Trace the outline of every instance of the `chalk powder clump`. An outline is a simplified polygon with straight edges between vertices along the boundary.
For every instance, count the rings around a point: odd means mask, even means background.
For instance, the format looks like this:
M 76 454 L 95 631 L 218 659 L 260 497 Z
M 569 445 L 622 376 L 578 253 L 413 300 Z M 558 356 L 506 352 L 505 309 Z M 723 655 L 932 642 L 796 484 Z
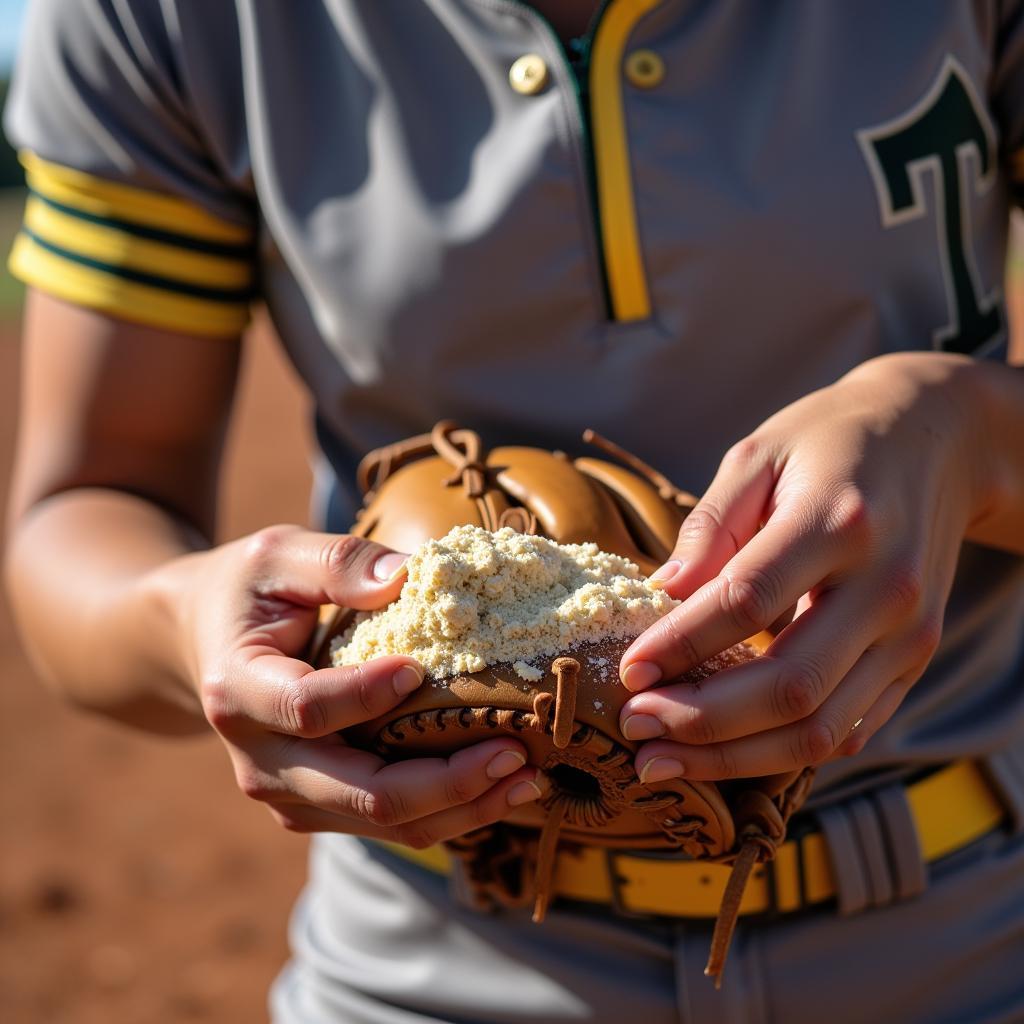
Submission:
M 331 647 L 334 665 L 355 664 L 390 653 L 415 657 L 436 680 L 474 671 L 496 664 L 512 664 L 519 677 L 534 682 L 544 674 L 534 663 L 537 659 L 563 653 L 583 643 L 634 637 L 679 603 L 648 583 L 637 566 L 626 558 L 599 550 L 595 544 L 565 545 L 505 528 L 493 533 L 476 526 L 455 526 L 445 537 L 425 543 L 409 556 L 407 578 L 399 598 L 385 609 L 356 615 L 352 625 Z

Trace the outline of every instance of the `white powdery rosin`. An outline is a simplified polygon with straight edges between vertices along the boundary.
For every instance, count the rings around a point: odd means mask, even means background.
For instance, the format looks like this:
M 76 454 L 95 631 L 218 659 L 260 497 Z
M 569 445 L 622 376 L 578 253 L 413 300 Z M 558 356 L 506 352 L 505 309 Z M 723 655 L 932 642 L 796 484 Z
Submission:
M 387 654 L 403 654 L 417 659 L 435 679 L 479 671 L 489 665 L 512 663 L 519 677 L 535 682 L 543 673 L 533 661 L 568 651 L 579 644 L 634 637 L 679 603 L 648 583 L 637 566 L 626 558 L 599 550 L 595 544 L 565 545 L 505 528 L 493 533 L 476 526 L 455 526 L 443 539 L 427 542 L 409 556 L 407 578 L 398 600 L 382 610 L 357 615 L 351 627 L 331 646 L 334 665 L 354 664 Z

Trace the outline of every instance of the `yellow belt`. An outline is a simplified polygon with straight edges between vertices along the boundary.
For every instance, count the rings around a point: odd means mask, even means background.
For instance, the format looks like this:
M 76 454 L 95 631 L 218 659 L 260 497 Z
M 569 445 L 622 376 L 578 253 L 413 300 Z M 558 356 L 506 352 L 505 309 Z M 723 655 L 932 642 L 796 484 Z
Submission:
M 716 918 L 731 868 L 727 865 L 679 859 L 673 855 L 622 853 L 591 846 L 560 850 L 555 867 L 553 893 L 562 898 L 614 905 L 620 912 L 695 918 Z M 906 790 L 924 861 L 931 862 L 963 847 L 994 829 L 1006 815 L 980 768 L 974 762 L 960 760 L 908 786 Z M 834 877 L 823 834 L 812 832 L 780 845 L 774 864 L 755 868 L 744 893 L 739 914 L 750 915 L 773 910 L 786 912 L 829 899 L 836 894 Z M 434 872 L 449 874 L 453 859 L 441 845 L 419 850 L 385 842 L 389 850 Z

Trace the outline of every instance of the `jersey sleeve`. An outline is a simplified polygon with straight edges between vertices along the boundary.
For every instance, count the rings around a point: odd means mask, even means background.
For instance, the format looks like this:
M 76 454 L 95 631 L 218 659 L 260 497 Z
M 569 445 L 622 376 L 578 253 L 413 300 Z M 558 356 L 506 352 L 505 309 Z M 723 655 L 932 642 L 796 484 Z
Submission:
M 140 323 L 209 336 L 234 336 L 246 324 L 255 287 L 255 213 L 251 198 L 219 168 L 191 111 L 174 47 L 181 45 L 165 16 L 174 6 L 154 0 L 128 4 L 109 0 L 36 0 L 30 5 L 5 118 L 6 133 L 21 154 L 29 188 L 23 224 L 10 256 L 10 270 L 20 280 L 62 299 Z

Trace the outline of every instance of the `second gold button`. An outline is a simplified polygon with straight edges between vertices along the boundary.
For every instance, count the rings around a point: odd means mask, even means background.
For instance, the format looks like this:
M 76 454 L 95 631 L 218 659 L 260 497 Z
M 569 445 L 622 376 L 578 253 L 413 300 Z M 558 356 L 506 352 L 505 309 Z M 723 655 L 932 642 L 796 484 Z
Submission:
M 627 79 L 632 85 L 638 88 L 652 88 L 661 83 L 665 75 L 665 66 L 661 57 L 653 51 L 641 49 L 631 52 L 627 57 L 624 64 L 624 72 Z

